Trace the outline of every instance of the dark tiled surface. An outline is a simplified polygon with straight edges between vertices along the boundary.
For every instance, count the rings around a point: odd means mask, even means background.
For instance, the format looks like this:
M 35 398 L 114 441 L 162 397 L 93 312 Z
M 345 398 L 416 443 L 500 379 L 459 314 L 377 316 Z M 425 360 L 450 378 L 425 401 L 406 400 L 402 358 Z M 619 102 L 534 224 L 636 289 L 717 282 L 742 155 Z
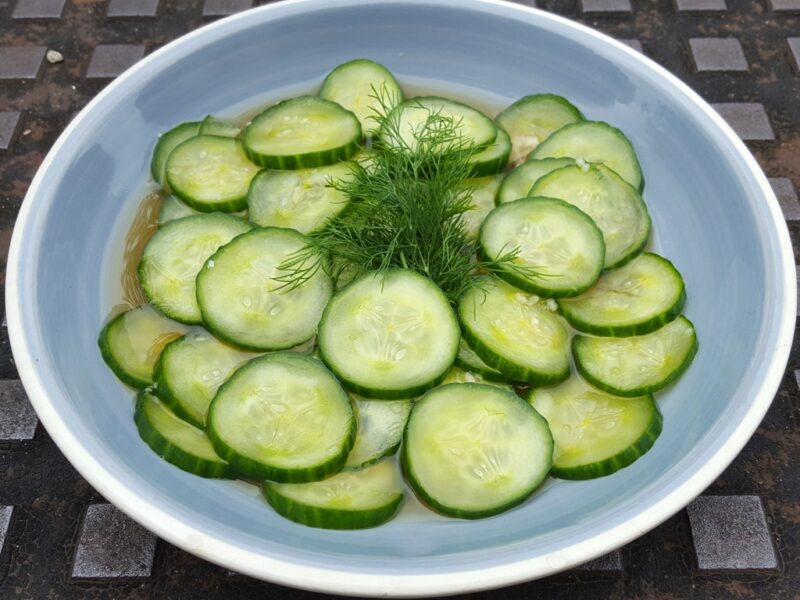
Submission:
M 643 49 L 641 41 L 637 39 L 626 39 L 624 38 L 619 40 L 621 42 L 641 53 Z
M 690 38 L 689 43 L 690 52 L 695 66 L 698 72 L 711 71 L 748 71 L 748 64 L 739 40 L 732 38 Z
M 13 13 L 14 18 L 26 19 L 59 18 L 62 14 L 65 3 L 65 0 L 17 0 Z
M 110 504 L 94 504 L 89 506 L 83 520 L 72 570 L 72 578 L 114 578 L 145 577 L 151 574 L 157 538 Z
M 580 0 L 581 7 L 584 14 L 591 15 L 603 14 L 626 13 L 630 13 L 632 9 L 631 0 Z
M 567 573 L 474 598 L 701 599 L 797 599 L 800 588 L 800 430 L 800 348 L 796 342 L 783 383 L 766 418 L 738 458 L 693 506 L 616 552 Z M 316 598 L 315 594 L 294 591 L 226 572 L 149 535 L 110 506 L 72 469 L 35 420 L 19 386 L 5 327 L 0 327 L 0 428 L 11 422 L 11 433 L 0 445 L 0 598 L 195 599 Z M 800 0 L 706 0 L 538 0 L 538 6 L 584 22 L 628 43 L 639 40 L 651 57 L 687 83 L 722 112 L 749 145 L 768 176 L 784 211 L 796 248 L 800 248 L 800 209 L 796 194 L 800 180 L 800 80 L 788 40 L 800 33 Z M 46 1 L 0 0 L 0 149 L 5 139 L 10 148 L 0 151 L 0 288 L 4 283 L 5 262 L 11 229 L 27 186 L 50 145 L 74 114 L 114 77 L 149 51 L 217 17 L 248 7 L 250 0 L 160 0 L 156 19 L 144 14 L 146 2 L 116 0 L 70 0 L 58 17 L 14 18 L 12 13 Z M 689 39 L 733 38 L 740 41 L 749 72 L 697 71 Z M 46 49 L 59 50 L 65 62 L 52 65 L 42 60 Z M 116 18 L 123 5 L 136 6 L 139 14 Z M 22 115 L 14 125 L 2 125 L 7 113 Z M 19 53 L 5 61 L 9 47 Z
M 96 47 L 93 54 L 86 73 L 86 78 L 111 78 L 116 77 L 143 57 L 145 53 L 145 47 L 142 45 L 128 44 L 104 44 Z
M 205 0 L 203 3 L 202 14 L 205 16 L 227 16 L 247 9 L 253 6 L 253 0 Z
M 18 111 L 0 111 L 0 150 L 4 150 L 8 148 L 14 135 L 16 129 L 21 115 Z
M 748 141 L 771 140 L 776 139 L 773 130 L 763 105 L 756 103 L 747 103 L 731 102 L 729 103 L 712 103 L 712 105 L 742 139 Z
M 797 193 L 790 179 L 785 177 L 779 178 L 770 178 L 769 180 L 779 202 L 785 218 L 788 221 L 796 221 L 800 220 L 800 204 Z
M 0 443 L 11 440 L 28 440 L 33 438 L 38 422 L 36 415 L 19 380 L 0 380 Z
M 618 550 L 614 552 L 604 555 L 577 568 L 575 571 L 580 572 L 609 573 L 622 574 L 623 568 L 621 554 Z
M 6 536 L 8 531 L 13 511 L 13 507 L 9 506 L 0 506 L 0 555 L 4 549 Z
M 800 12 L 800 0 L 768 0 L 769 5 L 772 10 L 778 12 Z
M 699 569 L 704 570 L 770 569 L 777 569 L 778 564 L 761 500 L 756 496 L 700 496 L 687 508 Z
M 157 12 L 159 0 L 110 0 L 107 12 L 107 16 L 112 17 L 154 17 Z
M 800 37 L 790 37 L 792 38 L 787 38 L 787 42 L 795 70 L 800 74 Z
M 4 46 L 0 46 L 0 80 L 7 79 L 35 79 L 38 73 L 47 48 L 40 46 L 34 46 L 22 45 L 12 47 Z
M 674 0 L 675 7 L 680 12 L 692 12 L 696 13 L 701 12 L 713 12 L 726 10 L 727 6 L 725 0 Z

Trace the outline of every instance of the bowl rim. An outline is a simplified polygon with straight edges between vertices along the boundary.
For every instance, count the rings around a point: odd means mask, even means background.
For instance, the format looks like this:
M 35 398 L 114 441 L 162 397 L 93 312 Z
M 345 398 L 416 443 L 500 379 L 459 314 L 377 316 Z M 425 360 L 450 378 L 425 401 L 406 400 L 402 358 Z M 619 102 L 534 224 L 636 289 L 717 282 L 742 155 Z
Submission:
M 723 135 L 743 162 L 765 198 L 762 214 L 768 229 L 776 233 L 780 272 L 774 274 L 785 283 L 782 296 L 776 298 L 777 345 L 744 417 L 708 461 L 661 498 L 622 523 L 556 553 L 535 557 L 516 557 L 500 564 L 466 564 L 464 569 L 440 573 L 408 574 L 374 573 L 298 563 L 264 555 L 217 538 L 167 512 L 152 499 L 129 492 L 124 482 L 102 464 L 60 419 L 52 388 L 38 371 L 31 351 L 36 343 L 22 325 L 25 301 L 30 293 L 19 286 L 20 274 L 33 262 L 20 251 L 28 234 L 33 206 L 41 183 L 55 156 L 94 107 L 136 75 L 170 60 L 174 53 L 184 56 L 209 39 L 217 39 L 248 25 L 256 13 L 263 19 L 280 18 L 304 12 L 363 5 L 363 0 L 285 0 L 279 3 L 253 8 L 206 25 L 184 35 L 142 59 L 95 96 L 63 131 L 44 159 L 32 181 L 20 209 L 9 248 L 6 290 L 6 308 L 9 336 L 19 375 L 31 402 L 49 435 L 81 475 L 115 506 L 160 537 L 212 563 L 276 583 L 309 590 L 355 596 L 377 595 L 399 597 L 441 595 L 495 588 L 542 577 L 579 565 L 613 550 L 644 534 L 686 506 L 717 478 L 743 448 L 766 413 L 782 379 L 792 343 L 796 309 L 796 271 L 787 226 L 771 186 L 752 154 L 731 128 L 696 92 L 667 70 L 621 42 L 581 24 L 543 10 L 499 0 L 370 0 L 371 4 L 435 5 L 439 7 L 473 10 L 506 16 L 535 15 L 541 24 L 552 23 L 620 51 L 681 92 L 686 100 Z

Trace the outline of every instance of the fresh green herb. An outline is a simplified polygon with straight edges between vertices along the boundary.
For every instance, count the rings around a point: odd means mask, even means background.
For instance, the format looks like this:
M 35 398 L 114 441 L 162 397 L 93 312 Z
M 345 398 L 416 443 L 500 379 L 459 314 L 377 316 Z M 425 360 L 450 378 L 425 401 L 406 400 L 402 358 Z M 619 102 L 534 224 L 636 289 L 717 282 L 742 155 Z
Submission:
M 390 109 L 397 104 L 382 93 L 375 93 L 379 106 L 372 118 L 376 120 L 380 133 L 362 161 L 355 161 L 353 178 L 332 182 L 331 186 L 347 194 L 351 201 L 349 206 L 318 232 L 311 234 L 311 243 L 280 266 L 286 273 L 277 279 L 290 288 L 298 287 L 322 268 L 337 281 L 368 271 L 384 272 L 391 268 L 407 268 L 427 276 L 437 284 L 454 304 L 475 282 L 473 273 L 484 270 L 513 269 L 529 277 L 533 271 L 515 264 L 519 249 L 506 252 L 493 261 L 477 258 L 477 242 L 469 240 L 462 215 L 473 207 L 471 200 L 473 189 L 467 181 L 472 168 L 470 157 L 479 150 L 461 136 L 459 124 L 451 117 L 429 110 L 425 121 L 412 134 L 413 142 L 409 143 L 408 132 L 402 131 L 399 112 Z

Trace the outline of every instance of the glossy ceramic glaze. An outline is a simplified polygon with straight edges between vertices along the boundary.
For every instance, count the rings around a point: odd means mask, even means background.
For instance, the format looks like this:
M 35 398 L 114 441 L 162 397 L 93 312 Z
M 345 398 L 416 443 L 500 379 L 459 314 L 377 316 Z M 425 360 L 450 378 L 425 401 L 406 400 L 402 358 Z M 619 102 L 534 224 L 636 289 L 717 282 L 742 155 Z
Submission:
M 795 274 L 787 232 L 774 196 L 752 157 L 719 117 L 679 81 L 628 48 L 586 28 L 545 13 L 510 4 L 475 0 L 380 1 L 298 0 L 255 9 L 198 30 L 153 54 L 110 85 L 75 119 L 50 152 L 30 188 L 13 237 L 7 280 L 8 320 L 16 362 L 31 399 L 49 433 L 82 475 L 112 502 L 163 538 L 208 560 L 254 576 L 296 586 L 344 594 L 429 595 L 491 587 L 543 576 L 596 557 L 642 534 L 683 507 L 727 466 L 755 429 L 771 401 L 787 359 L 795 315 Z M 659 395 L 665 430 L 653 449 L 640 461 L 613 476 L 586 482 L 560 482 L 548 485 L 523 506 L 493 518 L 472 522 L 440 518 L 410 503 L 402 517 L 378 529 L 356 532 L 333 532 L 301 527 L 274 515 L 250 485 L 206 480 L 183 473 L 157 458 L 137 437 L 131 395 L 103 364 L 95 340 L 108 311 L 108 279 L 119 239 L 139 199 L 155 135 L 179 122 L 214 113 L 229 115 L 315 87 L 331 67 L 357 56 L 384 62 L 403 83 L 471 95 L 482 103 L 500 106 L 528 93 L 549 92 L 565 95 L 591 119 L 607 120 L 626 132 L 638 151 L 646 178 L 645 196 L 656 231 L 651 247 L 671 258 L 685 278 L 690 299 L 686 311 L 698 329 L 701 349 L 692 367 L 674 387 Z

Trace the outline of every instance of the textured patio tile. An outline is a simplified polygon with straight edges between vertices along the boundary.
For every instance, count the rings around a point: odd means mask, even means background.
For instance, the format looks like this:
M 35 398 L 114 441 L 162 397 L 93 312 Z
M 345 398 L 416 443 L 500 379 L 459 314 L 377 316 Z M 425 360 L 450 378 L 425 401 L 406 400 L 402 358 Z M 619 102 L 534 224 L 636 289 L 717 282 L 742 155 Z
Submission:
M 581 12 L 585 14 L 596 14 L 619 13 L 630 13 L 632 9 L 630 0 L 581 0 Z
M 41 46 L 18 46 L 16 47 L 0 47 L 0 79 L 35 79 L 37 75 L 43 59 L 46 52 L 46 48 Z
M 89 506 L 84 518 L 71 576 L 78 578 L 99 578 L 146 577 L 151 574 L 157 537 L 136 523 L 110 504 L 95 504 Z
M 790 179 L 781 177 L 782 178 L 769 178 L 770 183 L 783 211 L 784 217 L 787 221 L 795 221 L 800 220 L 800 203 L 796 192 Z
M 205 16 L 226 16 L 251 8 L 253 4 L 253 0 L 205 0 L 203 5 L 202 14 Z
M 691 38 L 689 42 L 691 57 L 698 72 L 719 71 L 748 71 L 748 64 L 739 40 L 735 38 Z
M 775 136 L 763 105 L 759 103 L 712 103 L 711 105 L 728 123 L 743 140 L 774 140 Z
M 107 17 L 154 17 L 158 9 L 159 0 L 110 0 L 107 12 Z
M 604 555 L 575 568 L 576 571 L 603 572 L 607 572 L 622 573 L 623 570 L 621 557 L 621 553 L 617 550 L 605 555 Z
M 63 9 L 66 0 L 17 0 L 15 8 L 12 14 L 13 18 L 25 19 L 32 18 L 60 18 L 62 14 Z
M 725 0 L 675 0 L 674 2 L 676 10 L 680 12 L 710 12 L 723 11 L 727 9 Z
M 19 440 L 27 440 L 33 438 L 38 421 L 36 414 L 28 399 L 27 395 L 20 381 L 16 380 L 0 380 L 0 441 Z
M 13 510 L 13 507 L 9 506 L 0 506 L 0 553 L 3 550 L 6 536 L 8 531 Z
M 20 113 L 15 111 L 0 111 L 0 150 L 8 149 L 20 118 Z
M 800 0 L 769 0 L 770 8 L 774 11 L 795 11 L 800 12 Z
M 794 69 L 800 74 L 800 37 L 792 37 L 787 39 L 787 41 L 791 55 L 792 60 Z
M 619 41 L 624 44 L 641 53 L 643 52 L 643 48 L 641 42 L 637 39 L 619 39 Z
M 89 78 L 111 78 L 116 77 L 143 57 L 145 53 L 145 47 L 142 45 L 110 44 L 108 45 L 100 45 L 96 47 L 92 56 L 86 75 Z
M 756 496 L 701 496 L 687 507 L 698 564 L 700 570 L 759 569 L 774 569 L 778 567 L 778 563 L 760 498 Z

